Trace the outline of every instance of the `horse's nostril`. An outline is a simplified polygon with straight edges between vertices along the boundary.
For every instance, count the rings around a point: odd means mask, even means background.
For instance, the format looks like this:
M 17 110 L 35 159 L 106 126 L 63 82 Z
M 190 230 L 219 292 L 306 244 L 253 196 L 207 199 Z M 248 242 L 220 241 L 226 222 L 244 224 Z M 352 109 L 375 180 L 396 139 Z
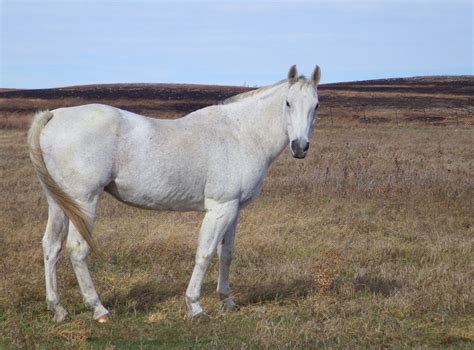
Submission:
M 309 142 L 307 142 L 304 149 L 304 152 L 307 152 L 309 148 Z
M 296 140 L 292 140 L 291 143 L 290 147 L 294 150 L 297 148 L 297 142 Z

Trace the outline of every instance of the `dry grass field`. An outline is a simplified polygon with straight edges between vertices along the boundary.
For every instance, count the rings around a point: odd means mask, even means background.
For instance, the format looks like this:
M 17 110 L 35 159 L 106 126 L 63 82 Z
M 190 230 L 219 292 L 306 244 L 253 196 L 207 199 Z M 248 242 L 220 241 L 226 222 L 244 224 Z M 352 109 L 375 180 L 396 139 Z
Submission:
M 191 322 L 185 318 L 184 292 L 193 267 L 198 227 L 203 215 L 198 213 L 154 212 L 127 207 L 105 194 L 99 208 L 95 234 L 100 253 L 89 257 L 90 266 L 98 291 L 113 317 L 113 323 L 99 326 L 91 318 L 91 312 L 83 306 L 77 284 L 66 253 L 60 260 L 58 283 L 64 304 L 74 319 L 62 324 L 54 324 L 45 302 L 41 240 L 47 217 L 47 206 L 29 162 L 25 140 L 28 114 L 35 109 L 93 102 L 103 102 L 156 116 L 174 117 L 246 89 L 227 87 L 171 86 L 118 86 L 69 88 L 70 96 L 54 89 L 49 95 L 27 90 L 0 91 L 0 248 L 0 348 L 279 348 L 474 348 L 474 178 L 473 77 L 382 81 L 326 85 L 321 88 L 321 117 L 307 160 L 293 160 L 286 149 L 270 170 L 262 196 L 241 213 L 230 283 L 242 310 L 231 314 L 220 314 L 216 288 L 217 269 L 214 263 L 204 285 L 203 304 L 210 315 L 209 321 Z M 137 88 L 143 89 L 134 96 L 130 91 Z M 84 92 L 96 89 L 90 96 Z

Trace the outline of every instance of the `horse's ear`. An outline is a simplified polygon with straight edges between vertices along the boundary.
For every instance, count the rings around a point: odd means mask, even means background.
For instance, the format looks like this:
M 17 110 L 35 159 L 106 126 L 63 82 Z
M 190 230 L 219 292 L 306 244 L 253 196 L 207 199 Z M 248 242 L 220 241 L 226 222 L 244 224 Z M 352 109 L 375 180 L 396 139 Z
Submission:
M 292 66 L 291 67 L 288 73 L 288 81 L 291 83 L 289 84 L 295 83 L 298 79 L 298 74 L 296 66 L 296 64 Z
M 312 74 L 311 79 L 311 83 L 315 86 L 317 86 L 319 84 L 321 76 L 321 71 L 319 66 L 317 64 Z

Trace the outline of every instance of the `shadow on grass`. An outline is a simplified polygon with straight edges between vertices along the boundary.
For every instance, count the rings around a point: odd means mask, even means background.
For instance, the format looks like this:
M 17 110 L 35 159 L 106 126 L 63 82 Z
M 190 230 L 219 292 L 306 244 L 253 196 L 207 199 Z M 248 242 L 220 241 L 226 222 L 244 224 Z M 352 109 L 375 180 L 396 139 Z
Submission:
M 287 281 L 275 280 L 265 284 L 258 284 L 250 286 L 248 285 L 234 285 L 233 290 L 238 291 L 236 299 L 239 305 L 246 306 L 259 303 L 282 301 L 288 299 L 303 298 L 312 293 L 315 289 L 315 281 L 309 278 L 307 279 L 299 279 Z
M 290 280 L 277 279 L 254 284 L 232 284 L 232 290 L 237 303 L 242 306 L 265 303 L 305 298 L 318 290 L 318 287 L 315 280 L 309 277 Z M 106 300 L 106 305 L 123 312 L 134 311 L 148 311 L 161 302 L 174 298 L 183 298 L 183 304 L 188 281 L 184 280 L 166 284 L 156 281 L 149 281 L 133 285 L 128 291 L 110 295 Z M 370 274 L 360 274 L 352 280 L 356 291 L 366 291 L 388 297 L 401 288 L 402 283 L 394 279 L 389 279 Z M 202 290 L 202 295 L 210 296 L 215 295 L 217 299 L 215 280 L 204 283 Z M 331 292 L 337 290 L 337 281 L 330 288 Z
M 129 311 L 148 311 L 159 303 L 178 296 L 183 296 L 183 302 L 184 300 L 184 293 L 188 284 L 183 281 L 182 283 L 164 284 L 157 282 L 150 281 L 150 282 L 135 284 L 127 293 L 119 293 L 110 295 L 105 301 L 105 304 L 112 307 L 117 310 L 128 312 Z
M 127 293 L 119 293 L 109 296 L 105 301 L 105 305 L 121 311 L 147 311 L 153 308 L 157 304 L 176 297 L 183 297 L 184 304 L 184 297 L 187 286 L 187 281 L 175 283 L 166 285 L 156 282 L 148 282 L 134 285 Z M 244 306 L 255 304 L 270 302 L 281 301 L 288 299 L 302 298 L 312 293 L 315 289 L 315 282 L 309 279 L 299 279 L 287 281 L 276 280 L 266 284 L 246 285 L 234 285 L 235 297 L 239 305 Z M 203 285 L 202 295 L 217 295 L 215 282 L 208 282 Z
M 399 290 L 402 286 L 400 282 L 394 279 L 388 279 L 376 276 L 373 276 L 366 274 L 356 276 L 354 283 L 356 291 L 369 291 L 375 294 L 380 294 L 386 297 L 392 295 L 395 291 Z

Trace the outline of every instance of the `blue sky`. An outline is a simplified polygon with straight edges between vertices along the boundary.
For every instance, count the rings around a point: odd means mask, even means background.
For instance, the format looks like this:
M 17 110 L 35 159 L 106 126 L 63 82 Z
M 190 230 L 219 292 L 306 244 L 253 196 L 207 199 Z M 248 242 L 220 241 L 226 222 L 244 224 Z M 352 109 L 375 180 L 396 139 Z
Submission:
M 300 73 L 310 74 L 316 63 L 322 67 L 322 82 L 332 82 L 420 75 L 473 74 L 473 6 L 471 0 L 336 0 L 276 2 L 264 1 L 123 1 L 104 0 L 100 1 L 20 1 L 0 0 L 0 36 L 1 40 L 0 87 L 39 88 L 95 83 L 160 82 L 221 84 L 254 86 L 268 84 L 284 78 L 290 65 L 297 62 Z

